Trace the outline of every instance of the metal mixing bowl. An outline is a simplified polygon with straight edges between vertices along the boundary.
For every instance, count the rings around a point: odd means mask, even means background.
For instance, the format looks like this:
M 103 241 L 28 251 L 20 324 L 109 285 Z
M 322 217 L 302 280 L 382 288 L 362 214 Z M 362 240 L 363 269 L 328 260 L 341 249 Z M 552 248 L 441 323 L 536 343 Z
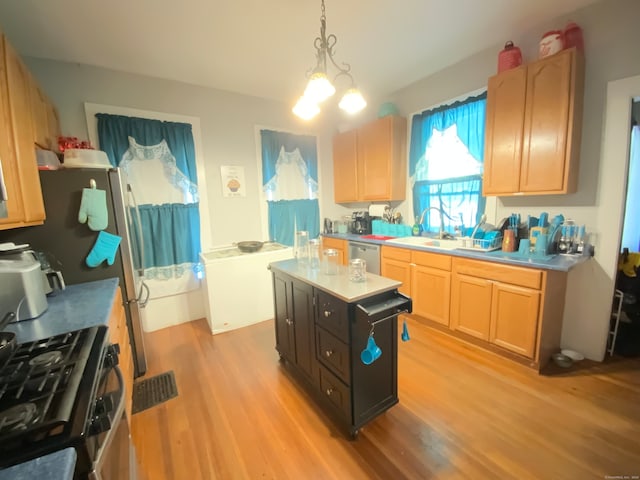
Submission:
M 563 368 L 568 368 L 572 366 L 573 362 L 573 360 L 568 356 L 561 353 L 556 353 L 552 355 L 552 359 L 556 365 L 557 365 Z

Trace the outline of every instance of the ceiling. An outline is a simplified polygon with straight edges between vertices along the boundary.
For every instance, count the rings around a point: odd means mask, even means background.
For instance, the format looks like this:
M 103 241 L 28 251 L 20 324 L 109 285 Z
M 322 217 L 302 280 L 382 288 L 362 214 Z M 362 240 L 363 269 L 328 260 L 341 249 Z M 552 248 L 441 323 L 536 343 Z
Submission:
M 306 72 L 315 65 L 314 39 L 320 32 L 320 0 L 111 0 L 105 3 L 94 0 L 0 0 L 0 27 L 21 55 L 85 64 L 183 82 L 293 103 L 304 88 Z M 336 61 L 350 63 L 355 80 L 366 97 L 382 97 L 486 48 L 498 45 L 549 20 L 577 9 L 595 0 L 379 0 L 326 0 L 327 32 L 337 35 Z

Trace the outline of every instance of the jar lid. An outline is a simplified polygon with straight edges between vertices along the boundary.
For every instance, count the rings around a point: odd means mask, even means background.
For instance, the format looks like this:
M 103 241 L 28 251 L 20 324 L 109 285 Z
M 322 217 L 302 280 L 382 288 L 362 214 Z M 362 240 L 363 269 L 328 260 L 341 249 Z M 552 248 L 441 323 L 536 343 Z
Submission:
M 562 32 L 559 30 L 554 30 L 546 32 L 542 36 L 542 38 L 553 35 L 558 35 L 562 36 Z

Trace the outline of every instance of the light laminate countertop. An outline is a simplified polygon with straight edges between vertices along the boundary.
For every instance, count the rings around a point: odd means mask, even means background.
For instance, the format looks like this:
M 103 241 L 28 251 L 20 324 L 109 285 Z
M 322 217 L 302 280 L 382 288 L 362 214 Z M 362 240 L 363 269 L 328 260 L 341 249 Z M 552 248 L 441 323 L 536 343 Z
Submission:
M 349 303 L 357 302 L 377 294 L 396 289 L 401 286 L 401 282 L 370 273 L 366 273 L 366 280 L 362 282 L 353 282 L 349 280 L 348 270 L 346 266 L 339 265 L 337 275 L 326 275 L 321 268 L 312 268 L 307 264 L 299 264 L 296 259 L 291 259 L 270 263 L 270 268 L 288 275 L 309 284 Z
M 545 270 L 568 271 L 591 258 L 587 255 L 540 255 L 536 254 L 526 255 L 522 255 L 515 252 L 511 253 L 498 250 L 488 252 L 463 249 L 452 249 L 444 250 L 426 245 L 416 245 L 395 243 L 391 243 L 384 240 L 370 239 L 363 239 L 361 235 L 349 234 L 322 234 L 326 237 L 379 245 L 384 245 L 401 248 L 424 251 L 446 255 L 505 264 L 535 268 Z M 425 242 L 429 239 L 425 236 Z

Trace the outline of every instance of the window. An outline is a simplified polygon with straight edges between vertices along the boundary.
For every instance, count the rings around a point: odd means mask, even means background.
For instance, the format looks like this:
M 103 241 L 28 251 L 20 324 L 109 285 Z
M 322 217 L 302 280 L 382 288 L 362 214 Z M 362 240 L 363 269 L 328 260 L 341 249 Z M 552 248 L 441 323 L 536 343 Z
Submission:
M 319 236 L 319 207 L 317 195 L 318 189 L 318 177 L 316 137 L 306 135 L 295 135 L 290 133 L 267 130 L 260 130 L 262 162 L 262 180 L 263 190 L 268 206 L 268 217 L 269 239 L 290 246 L 294 244 L 294 231 L 299 230 L 308 231 L 310 239 Z
M 424 231 L 435 233 L 440 231 L 442 222 L 445 232 L 454 233 L 456 228 L 468 228 L 474 226 L 484 211 L 485 201 L 482 195 L 482 182 L 486 96 L 486 92 L 478 96 L 423 112 L 414 116 L 412 122 L 410 154 L 410 174 L 413 185 L 413 196 L 414 214 L 418 219 L 426 209 L 422 226 Z

